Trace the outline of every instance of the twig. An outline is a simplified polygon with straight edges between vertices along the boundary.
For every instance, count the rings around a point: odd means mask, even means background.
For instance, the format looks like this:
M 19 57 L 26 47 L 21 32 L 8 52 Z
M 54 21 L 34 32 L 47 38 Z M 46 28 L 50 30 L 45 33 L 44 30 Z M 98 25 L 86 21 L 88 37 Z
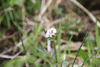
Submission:
M 27 18 L 26 19 L 27 24 L 33 26 L 37 25 L 38 24 L 32 21 Z
M 41 10 L 41 12 L 44 6 L 46 1 L 44 0 L 42 0 Z
M 69 18 L 66 16 L 64 18 L 58 19 L 52 22 L 50 22 L 52 23 L 47 26 L 47 29 L 51 27 L 53 25 L 64 21 Z
M 77 51 L 79 47 L 79 45 L 80 45 L 82 44 L 77 45 L 78 44 L 73 44 L 73 45 L 71 44 L 70 43 L 71 47 L 71 51 Z M 63 44 L 65 45 L 61 45 L 60 49 L 62 50 L 60 51 L 64 51 L 64 50 L 67 46 L 67 44 Z M 86 50 L 87 50 L 87 48 L 83 46 L 82 45 L 81 49 Z M 95 47 L 94 50 L 97 50 L 97 47 Z M 59 46 L 56 46 L 56 50 L 58 47 Z M 72 46 L 74 45 L 75 45 L 76 46 Z
M 96 23 L 96 19 L 87 9 L 78 2 L 75 0 L 69 0 L 75 4 L 85 12 L 91 19 L 94 23 Z M 97 23 L 97 24 L 100 29 L 100 24 L 98 20 Z
M 18 53 L 14 55 L 12 59 L 16 58 L 22 51 L 19 51 Z
M 13 57 L 14 56 L 2 55 L 0 53 L 0 57 L 5 58 L 12 59 Z
M 38 64 L 43 60 L 40 58 L 35 62 Z
M 57 0 L 55 6 L 57 9 L 58 7 L 58 6 L 61 2 L 63 0 Z
M 28 63 L 26 63 L 26 67 L 29 67 Z
M 13 59 L 17 57 L 18 58 L 20 57 L 18 55 L 23 51 L 19 51 L 18 53 L 13 56 L 5 55 L 0 54 L 0 57 L 4 58 Z
M 15 32 L 15 33 L 9 36 L 7 36 L 3 35 L 3 36 L 0 40 L 0 41 L 3 40 L 7 39 L 12 38 L 17 34 L 19 33 L 17 32 Z
M 46 11 L 47 9 L 51 4 L 53 0 L 48 0 L 47 4 L 44 6 L 38 17 L 38 18 L 40 21 L 42 16 Z
M 11 52 L 14 48 L 15 47 L 11 47 L 11 48 L 5 51 L 4 51 L 1 53 L 0 54 L 6 54 L 7 52 Z

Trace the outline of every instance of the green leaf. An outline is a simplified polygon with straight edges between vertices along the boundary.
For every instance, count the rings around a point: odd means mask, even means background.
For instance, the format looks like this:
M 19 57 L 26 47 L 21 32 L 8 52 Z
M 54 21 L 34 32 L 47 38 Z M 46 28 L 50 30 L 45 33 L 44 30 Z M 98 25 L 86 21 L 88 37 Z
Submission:
M 63 61 L 62 66 L 66 67 L 67 66 L 69 62 L 65 61 Z
M 61 15 L 63 10 L 64 9 L 60 8 L 58 9 L 57 10 L 57 14 L 60 15 Z
M 22 7 L 23 0 L 17 0 L 13 3 L 19 6 L 20 7 Z
M 10 0 L 9 5 L 10 3 L 10 6 L 16 5 L 20 7 L 22 7 L 23 0 Z
M 39 26 L 36 31 L 35 34 L 35 38 L 34 36 L 33 41 L 35 41 L 38 37 L 42 29 L 42 26 Z
M 0 25 L 3 19 L 2 15 L 1 17 L 0 15 Z
M 13 15 L 12 11 L 9 11 L 9 14 L 12 21 L 13 19 Z
M 54 50 L 52 50 L 50 56 L 53 57 L 54 55 Z
M 99 44 L 99 32 L 97 24 L 97 21 L 96 23 L 95 28 L 96 30 L 96 34 L 95 32 L 96 36 L 96 41 L 98 47 Z
M 54 64 L 53 67 L 57 66 L 61 66 L 61 65 L 65 67 L 67 66 L 69 62 L 65 61 L 62 61 L 64 62 Z
M 47 56 L 51 55 L 44 49 L 42 49 L 38 48 L 38 50 L 44 54 L 49 55 Z
M 16 0 L 10 0 L 9 4 L 11 5 L 9 6 L 13 6 L 15 1 Z
M 9 67 L 7 66 L 12 67 L 22 67 L 24 63 L 29 62 L 27 63 L 31 63 L 35 62 L 36 58 L 34 56 L 28 55 L 26 56 L 24 56 L 20 58 L 16 58 L 5 63 L 3 67 Z
M 98 66 L 100 62 L 100 58 L 97 58 L 97 64 Z
M 35 23 L 36 22 L 38 18 L 37 14 L 34 18 Z
M 58 51 L 60 54 L 60 50 L 61 40 L 62 35 L 61 37 L 61 32 L 62 26 L 61 28 L 61 24 L 60 22 L 58 30 L 59 34 L 57 35 L 58 47 Z
M 10 20 L 9 16 L 7 12 L 5 12 L 7 20 L 7 26 L 10 27 Z
M 23 33 L 25 33 L 21 27 L 16 23 L 18 22 L 13 21 L 14 25 L 17 27 L 18 27 L 19 30 Z
M 41 5 L 40 1 L 36 0 L 36 2 L 34 5 L 36 10 L 37 9 L 39 8 L 40 10 Z
M 28 8 L 28 9 L 25 10 L 30 14 L 33 14 L 34 10 L 40 10 L 41 4 L 39 0 L 26 0 L 26 4 Z
M 80 48 L 80 52 L 79 53 L 81 57 L 85 60 L 87 60 L 89 58 L 85 51 L 81 49 Z M 90 64 L 90 61 L 87 61 L 88 64 Z
M 99 36 L 100 38 L 99 34 L 99 30 L 97 24 L 97 19 L 96 22 L 95 27 L 96 33 L 95 31 L 96 37 L 96 41 L 97 47 L 100 47 L 100 40 Z M 100 53 L 99 51 L 100 51 L 100 50 L 97 52 L 97 57 Z
M 47 43 L 45 41 L 42 46 L 44 48 L 45 47 Z
M 53 67 L 57 66 L 61 66 L 61 63 L 57 63 L 53 65 Z

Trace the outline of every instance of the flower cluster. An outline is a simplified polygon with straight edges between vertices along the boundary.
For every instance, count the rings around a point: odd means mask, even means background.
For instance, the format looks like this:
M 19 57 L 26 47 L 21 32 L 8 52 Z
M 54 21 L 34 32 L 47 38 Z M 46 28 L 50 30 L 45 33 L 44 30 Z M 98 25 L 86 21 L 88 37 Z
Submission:
M 49 30 L 48 28 L 46 35 L 45 36 L 46 38 L 55 36 L 57 32 L 55 28 L 50 28 Z

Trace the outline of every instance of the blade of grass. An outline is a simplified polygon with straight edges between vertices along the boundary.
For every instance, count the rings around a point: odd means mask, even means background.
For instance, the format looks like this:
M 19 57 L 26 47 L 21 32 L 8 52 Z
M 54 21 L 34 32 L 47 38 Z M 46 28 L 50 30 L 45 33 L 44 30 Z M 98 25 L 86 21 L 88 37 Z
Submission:
M 70 45 L 73 35 L 72 33 L 71 36 L 69 40 L 68 45 L 69 49 L 68 47 L 68 53 L 70 54 L 71 53 L 70 49 Z
M 8 29 L 10 26 L 10 20 L 9 16 L 7 12 L 5 12 L 7 19 L 7 23 Z
M 93 58 L 92 58 L 92 64 L 91 65 L 93 66 L 94 65 L 94 67 L 97 67 L 97 60 L 95 55 L 93 56 Z M 93 47 L 93 43 L 92 42 L 90 42 L 91 48 L 92 48 L 92 53 L 94 53 L 94 47 Z M 94 64 L 92 65 L 92 64 Z
M 73 35 L 72 33 L 71 36 L 69 40 L 68 45 L 65 49 L 62 55 L 62 59 L 65 54 L 68 48 L 69 55 L 70 53 L 70 47 L 69 46 L 71 45 L 69 45 L 72 39 Z
M 79 48 L 75 58 L 73 62 L 71 67 L 73 67 L 74 64 L 77 57 L 82 46 L 86 39 L 86 37 L 87 37 L 89 32 L 91 28 L 90 28 L 87 33 L 82 43 Z
M 18 31 L 22 44 L 24 51 L 25 55 L 27 55 L 25 47 L 23 41 L 21 34 L 18 27 L 18 23 L 17 25 Z
M 13 21 L 14 24 L 18 29 L 19 30 L 24 34 L 25 33 L 21 27 L 16 23 L 18 22 Z
M 61 41 L 61 24 L 60 22 L 58 31 L 59 33 L 57 37 L 58 43 L 58 53 L 60 53 L 60 49 Z
M 52 66 L 49 60 L 45 57 L 43 53 L 40 53 L 36 50 L 38 49 L 33 48 L 29 43 L 28 45 L 32 50 L 33 55 L 34 55 L 41 58 L 42 59 L 50 64 L 51 67 L 52 67 Z
M 81 48 L 79 53 L 81 57 L 85 60 L 87 60 L 89 58 L 88 54 L 83 50 Z M 89 64 L 90 64 L 90 61 L 86 62 Z
M 95 27 L 96 33 L 95 32 L 96 36 L 96 41 L 97 47 L 100 47 L 99 38 L 99 32 L 97 24 L 97 19 L 96 21 Z M 97 58 L 99 54 L 99 50 L 97 53 Z
M 31 53 L 34 55 L 36 56 L 34 57 L 38 57 L 49 63 L 50 67 L 52 67 L 52 66 L 49 60 L 45 57 L 43 53 L 39 52 L 38 47 L 39 49 L 38 45 L 37 41 L 38 43 L 38 38 L 40 33 L 42 29 L 42 26 L 36 26 L 35 29 L 37 29 L 33 32 L 35 32 L 35 35 L 33 35 L 33 38 L 27 41 L 27 45 L 28 45 L 30 49 L 32 49 Z
M 58 63 L 57 54 L 55 42 L 55 36 L 53 39 L 53 45 L 55 54 L 55 58 L 57 64 Z M 58 67 L 57 65 L 56 67 Z
M 38 36 L 39 35 L 41 30 L 42 30 L 42 26 L 39 26 L 37 29 L 37 30 L 33 39 L 33 41 L 36 41 Z
M 87 45 L 88 53 L 89 58 L 91 55 L 91 49 L 90 47 L 91 43 L 90 45 L 87 41 Z M 90 66 L 92 67 L 92 65 L 90 61 Z
M 82 62 L 84 63 L 80 66 L 83 67 L 84 64 L 89 60 L 90 60 L 91 57 L 97 53 L 98 50 L 99 52 L 100 46 L 88 59 L 84 62 Z
M 36 31 L 35 34 L 34 38 L 32 39 L 34 43 L 35 42 L 37 43 L 34 45 L 37 50 L 38 46 L 38 37 L 42 29 L 42 26 L 39 26 Z
M 13 21 L 13 15 L 12 11 L 9 11 L 9 14 L 12 21 Z
M 13 10 L 12 12 L 13 16 L 14 19 L 12 20 L 14 25 L 24 34 L 25 34 L 24 30 L 18 25 L 16 18 L 16 14 L 14 13 L 17 11 Z

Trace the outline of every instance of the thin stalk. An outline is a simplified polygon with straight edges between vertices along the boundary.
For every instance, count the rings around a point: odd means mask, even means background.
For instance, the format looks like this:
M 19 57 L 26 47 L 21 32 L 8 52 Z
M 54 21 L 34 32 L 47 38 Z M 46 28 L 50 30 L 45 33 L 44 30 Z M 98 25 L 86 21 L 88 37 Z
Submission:
M 70 55 L 71 51 L 70 48 L 71 50 L 70 45 L 71 41 L 73 36 L 73 34 L 72 34 L 69 40 L 68 45 L 68 52 Z
M 21 34 L 19 30 L 19 28 L 18 31 L 22 44 L 24 51 L 24 52 L 27 56 L 26 50 L 24 45 L 23 40 L 21 36 Z M 18 27 L 18 23 L 17 26 Z
M 14 25 L 18 28 L 18 32 L 21 40 L 24 51 L 25 55 L 27 55 L 25 47 L 23 41 L 20 31 L 20 29 L 16 21 L 16 17 L 13 21 Z M 14 15 L 15 17 L 15 12 L 13 10 Z M 24 31 L 23 32 L 24 34 Z
M 54 36 L 53 41 L 54 49 L 56 61 L 56 63 L 58 63 L 57 56 L 57 54 L 55 44 L 55 38 Z M 57 65 L 56 67 L 58 67 Z
M 58 49 L 57 50 L 60 55 L 61 52 L 61 48 L 60 50 L 61 41 L 60 43 L 61 39 L 61 36 L 62 38 L 61 33 L 61 24 L 60 22 L 59 27 L 58 29 L 59 33 L 57 37 L 58 45 Z
M 62 64 L 64 60 L 62 60 L 61 67 L 62 67 Z
M 97 62 L 95 54 L 92 59 L 92 62 L 91 67 L 93 67 L 94 64 L 94 67 L 97 67 Z M 94 47 L 93 46 L 94 44 L 90 42 L 92 50 L 92 53 L 94 53 Z
M 79 48 L 75 58 L 73 62 L 71 67 L 73 67 L 74 64 L 77 57 L 82 46 L 86 39 L 86 37 L 87 37 L 89 32 L 91 28 L 90 28 L 87 33 L 82 43 Z
M 95 35 L 96 33 L 96 41 L 97 47 L 100 47 L 99 36 L 99 30 L 97 25 L 97 21 L 96 19 L 95 31 L 96 29 Z M 99 54 L 100 54 L 98 50 L 97 55 L 97 59 Z
M 89 45 L 92 45 L 88 42 L 87 41 L 88 53 L 89 58 L 91 55 L 91 46 Z M 90 61 L 90 66 L 92 67 L 92 63 Z

